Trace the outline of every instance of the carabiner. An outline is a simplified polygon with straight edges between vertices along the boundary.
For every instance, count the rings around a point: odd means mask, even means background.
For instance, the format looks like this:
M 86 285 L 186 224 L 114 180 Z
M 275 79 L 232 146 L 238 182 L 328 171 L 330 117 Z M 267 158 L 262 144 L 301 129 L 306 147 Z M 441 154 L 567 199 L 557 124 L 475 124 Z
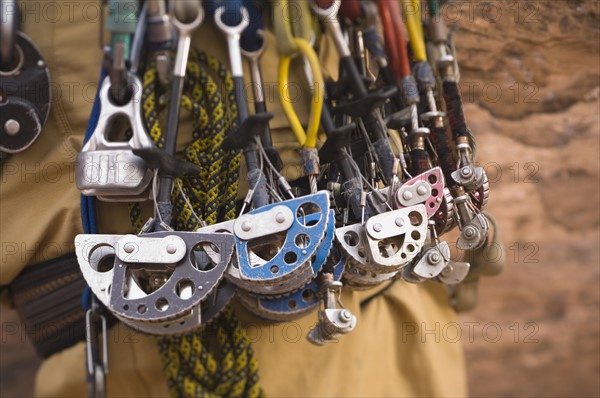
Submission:
M 278 78 L 278 83 L 280 99 L 282 107 L 290 123 L 292 129 L 300 145 L 310 148 L 315 148 L 322 110 L 324 94 L 324 82 L 318 58 L 315 52 L 306 40 L 298 38 L 294 38 L 293 40 L 301 55 L 308 60 L 312 71 L 315 86 L 307 131 L 304 130 L 290 100 L 288 75 L 292 56 L 283 55 L 280 59 Z

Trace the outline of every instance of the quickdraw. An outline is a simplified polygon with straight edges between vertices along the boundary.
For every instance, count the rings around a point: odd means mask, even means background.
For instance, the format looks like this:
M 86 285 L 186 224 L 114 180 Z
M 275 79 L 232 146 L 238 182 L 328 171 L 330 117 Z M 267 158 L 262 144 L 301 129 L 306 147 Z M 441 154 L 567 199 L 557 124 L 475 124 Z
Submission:
M 266 320 L 283 321 L 301 317 L 318 308 L 318 321 L 307 337 L 314 344 L 322 344 L 356 327 L 356 317 L 339 302 L 342 285 L 363 290 L 397 278 L 416 284 L 428 280 L 456 286 L 469 274 L 470 264 L 451 260 L 449 245 L 439 238 L 456 225 L 462 230 L 456 246 L 463 249 L 481 248 L 487 240 L 488 222 L 482 211 L 488 199 L 488 182 L 483 169 L 474 165 L 474 138 L 466 123 L 456 78 L 457 66 L 442 19 L 433 16 L 426 21 L 428 30 L 424 30 L 419 14 L 405 12 L 412 52 L 405 37 L 401 9 L 395 1 L 310 1 L 310 6 L 336 46 L 341 74 L 338 80 L 325 82 L 317 53 L 319 33 L 310 18 L 292 22 L 275 14 L 284 12 L 286 2 L 273 3 L 274 29 L 278 36 L 280 101 L 300 148 L 304 173 L 297 181 L 288 181 L 281 175 L 282 161 L 272 142 L 260 61 L 268 44 L 261 10 L 251 0 L 199 2 L 191 1 L 172 2 L 168 15 L 162 1 L 148 1 L 143 7 L 129 56 L 131 67 L 122 79 L 110 72 L 97 94 L 102 105 L 98 126 L 80 155 L 78 186 L 84 194 L 103 200 L 155 200 L 155 213 L 138 235 L 81 235 L 76 238 L 80 266 L 96 297 L 121 320 L 143 332 L 158 334 L 175 334 L 195 330 L 216 318 L 235 294 L 247 309 Z M 227 39 L 231 76 L 222 65 L 190 49 L 191 33 L 202 22 L 205 10 Z M 288 98 L 288 75 L 293 56 L 302 56 L 306 78 L 312 96 L 306 131 Z M 181 106 L 190 109 L 195 118 L 194 141 L 185 151 L 186 161 L 177 158 L 175 147 Z M 232 204 L 238 180 L 239 151 L 244 151 L 249 189 L 238 212 Z M 112 119 L 124 114 L 132 123 L 127 142 L 108 143 Z M 142 85 L 137 74 L 137 41 L 146 30 L 147 66 Z M 167 91 L 168 107 L 166 134 L 161 134 L 156 108 L 157 91 Z M 251 115 L 246 99 L 242 55 L 249 61 L 256 111 Z M 226 99 L 211 91 L 205 65 L 226 85 Z M 171 25 L 178 35 L 174 66 L 170 66 Z M 122 59 L 126 53 L 122 40 L 113 43 L 113 57 Z M 118 102 L 116 86 L 122 80 L 129 91 Z M 92 181 L 87 166 L 100 165 L 100 178 Z M 122 177 L 125 167 L 134 167 L 134 183 Z M 132 205 L 132 214 L 139 224 L 140 206 Z M 403 9 L 418 6 L 418 1 L 402 1 Z M 325 143 L 318 143 L 319 126 L 327 137 Z M 383 38 L 377 32 L 378 15 L 383 24 Z M 231 119 L 224 121 L 224 107 L 231 109 Z M 224 159 L 234 159 L 230 170 Z M 428 54 L 428 48 L 437 48 L 436 54 Z M 450 128 L 455 148 L 447 135 Z M 120 61 L 110 64 L 118 70 Z
M 324 85 L 319 63 L 316 54 L 310 45 L 306 40 L 295 38 L 293 41 L 299 52 L 310 65 L 310 76 L 314 79 L 313 94 L 307 132 L 305 132 L 290 102 L 288 77 L 291 61 L 291 56 L 283 56 L 280 58 L 279 73 L 279 88 L 280 100 L 285 113 L 290 123 L 291 128 L 295 135 L 299 143 L 303 147 L 300 152 L 304 169 L 304 175 L 309 177 L 311 194 L 317 192 L 317 183 L 316 179 L 319 174 L 319 163 L 318 154 L 316 149 L 317 137 L 323 104 Z

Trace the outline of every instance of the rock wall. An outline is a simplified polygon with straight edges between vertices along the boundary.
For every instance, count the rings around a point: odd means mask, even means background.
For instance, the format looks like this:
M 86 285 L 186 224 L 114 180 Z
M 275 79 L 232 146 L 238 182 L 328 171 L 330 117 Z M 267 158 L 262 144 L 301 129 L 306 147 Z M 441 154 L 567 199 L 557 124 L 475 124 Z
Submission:
M 460 315 L 461 339 L 467 354 L 471 395 L 477 396 L 600 396 L 599 242 L 600 208 L 599 182 L 600 90 L 600 3 L 596 1 L 491 1 L 486 2 L 450 2 L 444 9 L 444 17 L 458 27 L 454 37 L 461 68 L 461 84 L 468 122 L 477 137 L 479 149 L 478 161 L 487 168 L 491 184 L 489 211 L 494 214 L 502 228 L 506 269 L 502 276 L 483 280 L 480 286 L 480 305 L 475 311 Z

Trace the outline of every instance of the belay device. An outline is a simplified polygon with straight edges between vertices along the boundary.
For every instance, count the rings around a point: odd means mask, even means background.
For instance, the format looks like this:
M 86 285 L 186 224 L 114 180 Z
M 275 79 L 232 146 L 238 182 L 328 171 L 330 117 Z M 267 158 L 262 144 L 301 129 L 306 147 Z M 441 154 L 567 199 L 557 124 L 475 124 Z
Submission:
M 0 151 L 8 154 L 21 152 L 31 146 L 42 131 L 50 113 L 51 91 L 49 69 L 42 55 L 31 39 L 24 33 L 18 29 L 19 21 L 19 11 L 14 0 L 1 0 L 0 5 L 1 18 L 0 45 Z

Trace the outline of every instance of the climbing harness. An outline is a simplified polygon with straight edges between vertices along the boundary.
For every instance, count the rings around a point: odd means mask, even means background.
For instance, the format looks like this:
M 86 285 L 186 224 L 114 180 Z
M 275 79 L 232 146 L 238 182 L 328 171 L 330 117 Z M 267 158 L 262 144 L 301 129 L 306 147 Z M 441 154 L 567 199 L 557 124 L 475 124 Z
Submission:
M 457 82 L 457 63 L 436 0 L 426 21 L 412 10 L 420 1 L 354 0 L 284 0 L 265 5 L 251 0 L 171 1 L 147 0 L 140 9 L 135 29 L 117 23 L 107 26 L 112 36 L 86 140 L 78 159 L 77 186 L 81 191 L 85 233 L 75 238 L 79 265 L 94 298 L 93 308 L 104 307 L 118 319 L 140 332 L 157 335 L 171 394 L 177 396 L 213 394 L 232 396 L 262 396 L 253 351 L 229 304 L 234 296 L 248 310 L 266 321 L 290 321 L 317 310 L 317 320 L 306 339 L 319 346 L 355 329 L 357 318 L 340 300 L 342 288 L 368 289 L 400 279 L 412 283 L 432 281 L 448 285 L 456 302 L 461 281 L 470 278 L 471 264 L 450 259 L 450 245 L 440 237 L 457 225 L 461 232 L 456 247 L 471 250 L 485 250 L 490 224 L 483 213 L 489 189 L 484 170 L 474 164 L 475 138 L 466 123 Z M 279 57 L 278 84 L 279 101 L 298 144 L 303 174 L 292 182 L 281 175 L 283 164 L 271 136 L 260 57 L 274 45 Z M 137 234 L 108 235 L 96 230 L 94 200 L 129 202 L 131 220 Z M 226 38 L 230 72 L 220 60 L 191 47 L 192 33 L 208 18 Z M 301 61 L 310 97 L 308 119 L 302 122 L 290 97 L 289 74 L 296 59 Z M 320 36 L 331 37 L 339 60 L 339 79 L 326 78 L 319 59 Z M 192 117 L 191 142 L 179 153 L 176 148 L 182 108 Z M 235 203 L 242 153 L 246 163 L 248 191 L 237 208 Z M 248 62 L 254 98 L 254 114 L 249 110 L 242 59 Z M 270 6 L 277 43 L 269 42 L 263 17 L 265 7 Z M 122 119 L 130 124 L 122 141 L 113 140 Z M 146 217 L 139 202 L 153 201 L 154 215 Z M 298 19 L 289 18 L 290 4 L 305 10 Z M 218 347 L 203 333 L 213 330 L 217 336 Z M 91 359 L 103 358 L 97 348 Z M 220 351 L 219 359 L 211 354 L 211 348 Z M 165 128 L 160 115 L 166 108 Z M 320 143 L 320 129 L 327 139 Z

